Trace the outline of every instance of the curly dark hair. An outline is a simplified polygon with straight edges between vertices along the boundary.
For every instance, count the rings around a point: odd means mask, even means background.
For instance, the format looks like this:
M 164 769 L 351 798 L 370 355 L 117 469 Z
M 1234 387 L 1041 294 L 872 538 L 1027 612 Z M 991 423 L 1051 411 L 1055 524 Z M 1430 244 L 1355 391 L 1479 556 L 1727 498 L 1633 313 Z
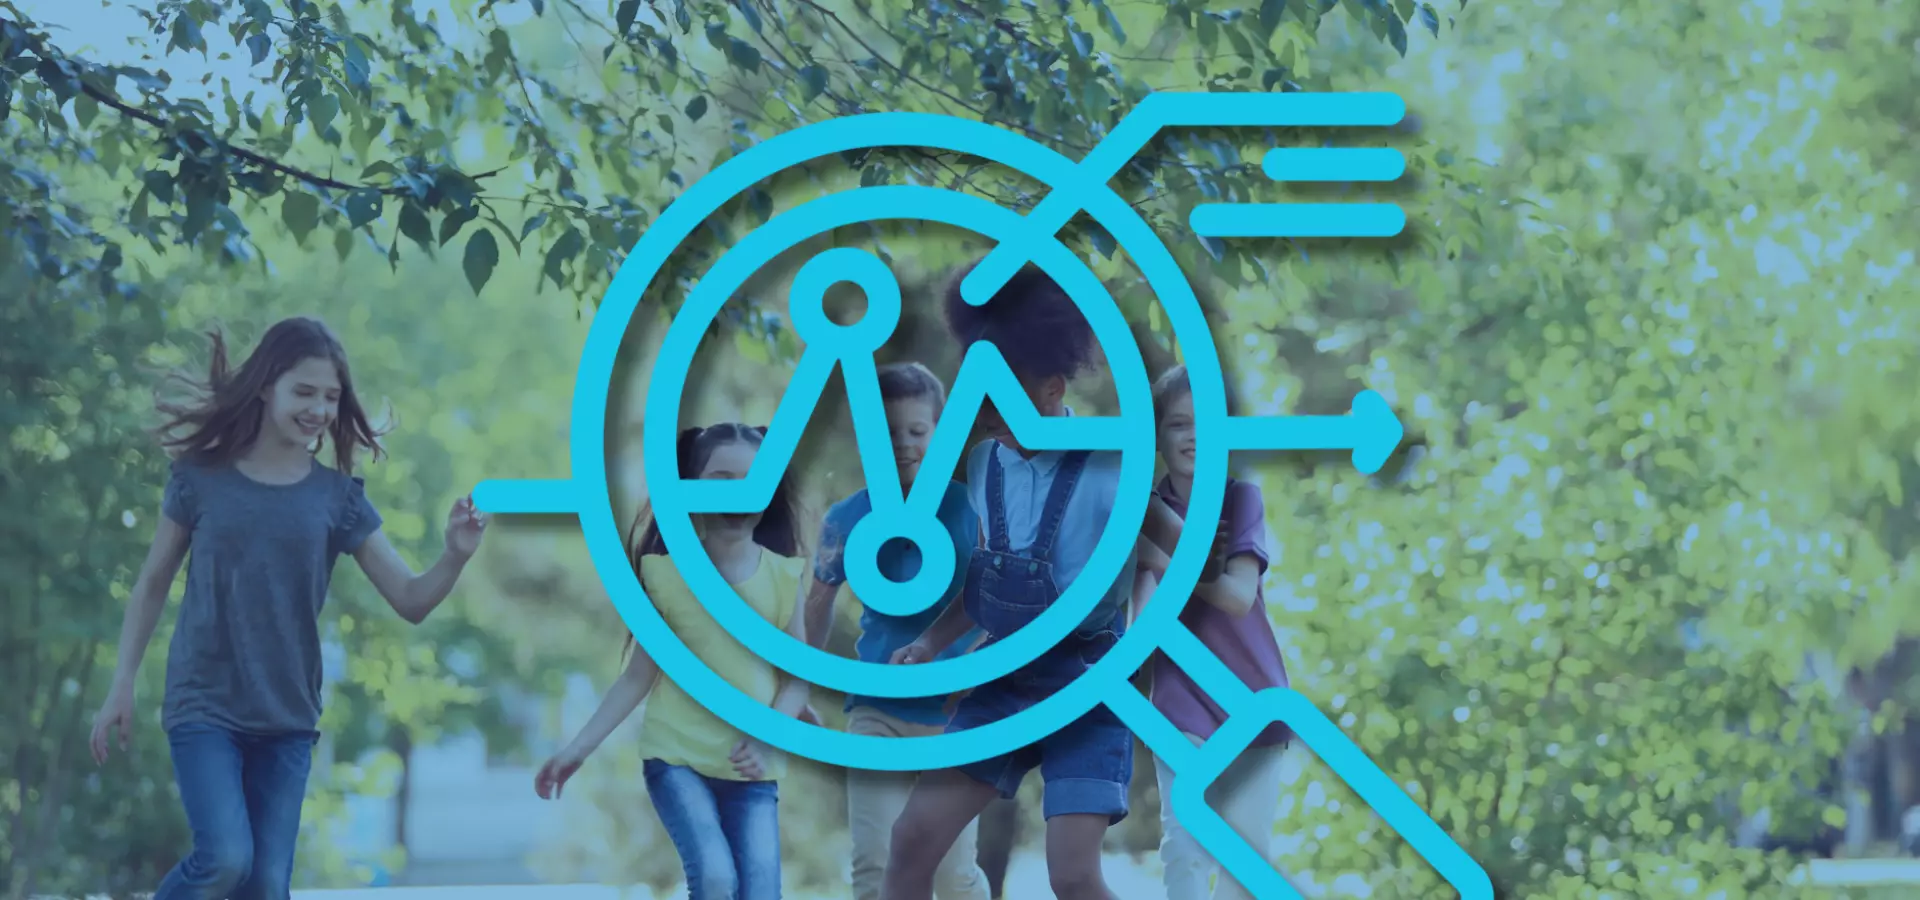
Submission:
M 1091 365 L 1096 344 L 1093 329 L 1066 291 L 1038 266 L 1028 263 L 986 303 L 976 307 L 965 302 L 958 287 L 974 266 L 965 266 L 950 283 L 943 298 L 946 324 L 963 351 L 981 339 L 992 343 L 1017 375 L 1025 377 L 1045 378 L 1055 376 L 1071 378 Z

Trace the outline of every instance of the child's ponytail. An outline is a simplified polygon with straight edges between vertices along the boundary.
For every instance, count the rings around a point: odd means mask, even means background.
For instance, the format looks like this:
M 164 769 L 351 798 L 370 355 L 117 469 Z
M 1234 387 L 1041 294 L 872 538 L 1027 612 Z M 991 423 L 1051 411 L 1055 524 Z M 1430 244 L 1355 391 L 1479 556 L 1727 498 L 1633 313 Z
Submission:
M 649 501 L 643 506 L 630 527 L 627 542 L 630 562 L 638 577 L 641 567 L 641 561 L 643 556 L 664 554 L 666 550 L 664 539 L 660 531 Z M 696 465 L 694 458 L 699 439 L 706 428 L 692 427 L 680 431 L 676 443 L 676 473 L 680 478 Z
M 784 557 L 802 556 L 797 507 L 789 478 L 783 477 L 754 531 L 754 541 L 764 548 Z M 767 425 L 743 430 L 753 435 L 756 443 L 763 441 L 768 431 Z
M 667 549 L 649 500 L 640 510 L 630 527 L 627 540 L 630 563 L 643 591 L 645 590 L 642 560 L 647 555 L 664 555 Z M 676 441 L 676 475 L 681 477 L 694 466 L 694 457 L 699 439 L 705 429 L 697 426 L 681 430 Z M 623 657 L 635 643 L 635 637 L 629 631 L 623 646 Z

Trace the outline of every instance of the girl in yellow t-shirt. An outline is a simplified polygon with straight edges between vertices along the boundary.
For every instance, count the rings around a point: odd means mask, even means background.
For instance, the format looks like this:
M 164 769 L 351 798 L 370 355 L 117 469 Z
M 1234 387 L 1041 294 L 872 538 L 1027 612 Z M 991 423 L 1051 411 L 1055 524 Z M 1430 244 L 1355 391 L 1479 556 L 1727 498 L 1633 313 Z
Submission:
M 640 736 L 648 794 L 682 861 L 691 900 L 776 900 L 780 895 L 780 845 L 777 810 L 777 780 L 785 770 L 784 755 L 726 724 L 661 675 L 656 664 L 629 636 L 630 661 L 587 724 L 536 776 L 536 792 L 543 798 L 557 797 L 565 783 L 609 734 L 646 700 Z M 764 513 L 699 515 L 695 520 L 706 553 L 740 597 L 766 618 L 800 639 L 806 638 L 799 593 L 806 558 L 799 545 L 790 492 L 785 481 Z M 670 629 L 712 670 L 744 693 L 790 716 L 809 719 L 808 686 L 755 657 L 720 626 L 692 592 L 668 556 L 656 522 L 647 511 L 637 521 L 631 555 L 644 587 Z M 723 424 L 682 431 L 677 444 L 678 470 L 705 479 L 745 478 L 767 429 Z

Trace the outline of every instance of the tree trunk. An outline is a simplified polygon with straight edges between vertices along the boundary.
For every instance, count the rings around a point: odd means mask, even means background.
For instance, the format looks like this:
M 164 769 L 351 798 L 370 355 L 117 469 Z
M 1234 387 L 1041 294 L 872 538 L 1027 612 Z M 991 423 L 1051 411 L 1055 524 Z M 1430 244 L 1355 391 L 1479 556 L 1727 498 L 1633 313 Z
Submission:
M 1843 752 L 1840 768 L 1841 799 L 1846 818 L 1843 845 L 1848 856 L 1857 857 L 1863 855 L 1872 837 L 1872 796 L 1869 780 L 1874 738 L 1870 725 L 1863 721 L 1854 738 Z
M 410 731 L 404 727 L 390 726 L 388 733 L 388 748 L 398 756 L 400 764 L 400 774 L 394 798 L 395 808 L 393 841 L 404 853 L 408 846 L 408 826 L 411 794 L 411 754 L 413 747 Z

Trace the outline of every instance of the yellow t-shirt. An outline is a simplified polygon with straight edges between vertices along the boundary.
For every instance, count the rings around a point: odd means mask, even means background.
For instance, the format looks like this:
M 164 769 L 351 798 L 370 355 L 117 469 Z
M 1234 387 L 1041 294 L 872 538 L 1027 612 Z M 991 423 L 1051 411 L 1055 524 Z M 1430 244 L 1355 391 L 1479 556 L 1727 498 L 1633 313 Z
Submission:
M 771 706 L 783 676 L 771 665 L 757 657 L 724 630 L 693 593 L 669 558 L 662 555 L 643 556 L 640 573 L 647 593 L 673 633 L 717 675 L 758 702 Z M 643 758 L 688 767 L 712 779 L 742 780 L 728 757 L 744 735 L 699 704 L 662 674 L 645 701 L 639 741 Z M 799 580 L 806 569 L 805 560 L 763 551 L 754 575 L 734 587 L 738 595 L 772 624 L 784 629 L 795 615 Z M 786 769 L 784 753 L 767 747 L 763 778 L 777 781 Z

